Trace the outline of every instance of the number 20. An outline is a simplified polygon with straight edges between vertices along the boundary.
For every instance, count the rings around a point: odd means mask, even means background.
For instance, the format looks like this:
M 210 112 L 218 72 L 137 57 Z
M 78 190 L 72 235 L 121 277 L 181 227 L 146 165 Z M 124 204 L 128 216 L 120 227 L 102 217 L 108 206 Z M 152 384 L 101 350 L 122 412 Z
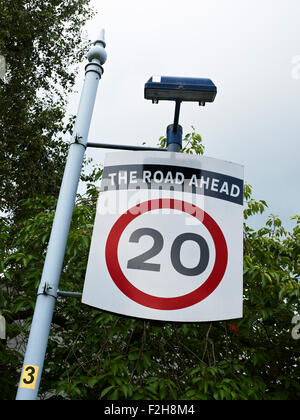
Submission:
M 170 256 L 173 267 L 179 273 L 186 276 L 196 276 L 202 274 L 208 266 L 209 260 L 209 248 L 205 239 L 200 235 L 193 233 L 185 233 L 176 237 L 171 247 L 171 251 Z M 164 245 L 163 237 L 159 231 L 149 228 L 141 228 L 133 232 L 129 238 L 129 242 L 134 243 L 138 243 L 143 236 L 149 236 L 153 238 L 154 242 L 152 248 L 140 255 L 133 258 L 128 261 L 127 268 L 141 270 L 159 272 L 162 265 L 146 262 L 146 261 L 154 257 L 160 253 Z M 197 243 L 200 249 L 200 259 L 198 264 L 192 268 L 185 267 L 181 261 L 180 254 L 182 246 L 187 241 L 192 241 Z

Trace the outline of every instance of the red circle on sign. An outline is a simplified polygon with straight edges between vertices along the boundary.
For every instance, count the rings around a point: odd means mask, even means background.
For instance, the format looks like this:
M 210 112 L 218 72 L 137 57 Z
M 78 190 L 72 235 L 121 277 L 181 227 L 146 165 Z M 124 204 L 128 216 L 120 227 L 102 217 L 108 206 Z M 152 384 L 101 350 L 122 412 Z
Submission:
M 208 297 L 218 286 L 222 280 L 226 270 L 228 259 L 228 251 L 226 241 L 220 228 L 213 218 L 201 209 L 189 203 L 183 201 L 172 199 L 155 199 L 140 204 L 130 209 L 119 218 L 113 226 L 108 236 L 105 252 L 106 264 L 112 279 L 121 292 L 129 298 L 137 303 L 150 308 L 162 310 L 176 310 L 186 308 L 198 303 Z M 118 259 L 118 247 L 121 236 L 126 227 L 135 219 L 139 216 L 149 211 L 166 208 L 171 209 L 179 210 L 188 214 L 201 221 L 211 235 L 215 246 L 215 263 L 211 273 L 206 281 L 198 288 L 192 292 L 181 296 L 168 298 L 153 296 L 143 292 L 131 284 L 125 276 L 120 266 Z

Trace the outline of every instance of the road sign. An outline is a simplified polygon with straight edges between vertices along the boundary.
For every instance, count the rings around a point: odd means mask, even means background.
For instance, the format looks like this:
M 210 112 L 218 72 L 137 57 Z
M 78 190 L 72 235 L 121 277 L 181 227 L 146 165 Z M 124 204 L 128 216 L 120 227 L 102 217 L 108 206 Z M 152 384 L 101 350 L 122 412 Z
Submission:
M 242 314 L 242 232 L 243 210 L 243 166 L 214 159 L 167 152 L 123 152 L 107 154 L 105 163 L 82 299 L 83 303 L 111 312 L 141 318 L 180 322 L 196 322 L 240 318 Z

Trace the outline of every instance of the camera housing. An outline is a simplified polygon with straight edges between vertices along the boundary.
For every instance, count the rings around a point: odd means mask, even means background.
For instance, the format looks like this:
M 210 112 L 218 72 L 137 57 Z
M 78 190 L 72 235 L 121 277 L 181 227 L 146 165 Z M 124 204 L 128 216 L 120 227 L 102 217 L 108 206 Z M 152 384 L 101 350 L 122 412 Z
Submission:
M 213 102 L 217 93 L 217 89 L 213 82 L 210 79 L 204 78 L 176 77 L 166 76 L 153 76 L 145 83 L 144 94 L 145 99 L 152 100 L 153 103 L 158 103 L 160 100 L 177 101 L 199 102 L 200 105 L 205 105 L 206 102 Z

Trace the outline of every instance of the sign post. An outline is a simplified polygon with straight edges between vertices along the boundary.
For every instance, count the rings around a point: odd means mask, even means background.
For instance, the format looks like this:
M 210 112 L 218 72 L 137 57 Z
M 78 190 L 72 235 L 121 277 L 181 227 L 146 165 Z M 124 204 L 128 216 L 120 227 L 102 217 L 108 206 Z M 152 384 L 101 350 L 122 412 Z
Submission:
M 215 159 L 170 152 L 124 152 L 107 154 L 105 163 L 84 287 L 82 302 L 106 311 L 139 318 L 176 322 L 194 322 L 217 321 L 242 317 L 243 274 L 242 269 L 243 237 L 242 233 L 243 215 L 243 166 Z
M 81 170 L 92 116 L 99 82 L 103 72 L 102 64 L 106 61 L 104 31 L 103 29 L 88 54 L 89 63 L 86 67 L 86 76 L 83 88 L 72 140 L 69 151 L 50 238 L 37 299 L 29 338 L 27 346 L 16 399 L 21 400 L 35 400 L 37 397 L 47 346 L 51 324 L 65 251 Z
M 91 143 L 87 141 L 99 81 L 103 73 L 102 65 L 106 60 L 104 31 L 103 30 L 88 54 L 89 63 L 86 67 L 86 74 L 72 140 L 69 151 L 50 238 L 16 399 L 21 400 L 36 400 L 38 393 L 56 298 L 62 293 L 58 289 L 59 282 L 84 154 L 86 147 L 95 147 L 132 150 L 128 152 L 108 154 L 106 159 L 82 298 L 83 303 L 111 312 L 139 318 L 177 322 L 192 322 L 213 321 L 238 318 L 242 317 L 242 239 L 243 169 L 240 165 L 209 158 L 190 156 L 179 153 L 182 145 L 182 128 L 179 124 L 180 104 L 184 101 L 198 102 L 202 107 L 207 102 L 213 102 L 217 92 L 216 87 L 210 79 L 166 77 L 153 77 L 145 84 L 145 98 L 157 103 L 161 100 L 176 101 L 174 123 L 167 128 L 167 150 L 159 151 L 155 148 Z M 63 292 L 67 296 L 77 296 L 81 293 Z

